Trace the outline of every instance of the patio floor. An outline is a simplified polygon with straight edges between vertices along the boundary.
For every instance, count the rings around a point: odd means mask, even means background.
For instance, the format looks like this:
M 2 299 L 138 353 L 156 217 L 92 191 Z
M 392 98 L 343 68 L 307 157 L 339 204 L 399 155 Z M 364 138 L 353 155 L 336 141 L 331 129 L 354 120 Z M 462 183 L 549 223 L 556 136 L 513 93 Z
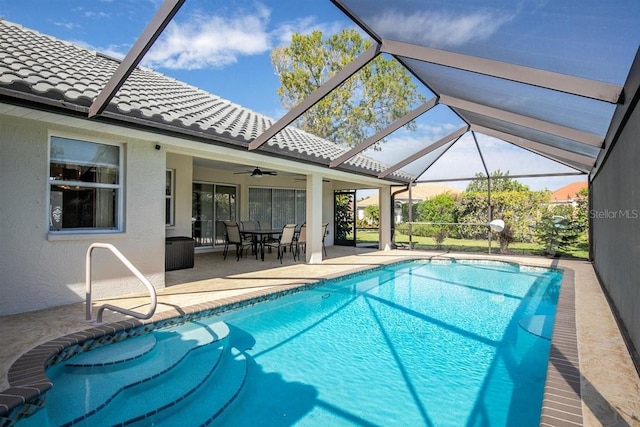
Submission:
M 496 255 L 489 258 L 539 266 L 552 266 L 566 269 L 565 277 L 573 278 L 575 295 L 566 293 L 564 297 L 568 308 L 559 308 L 552 346 L 552 358 L 559 355 L 550 366 L 549 375 L 558 369 L 560 380 L 564 378 L 570 387 L 573 380 L 566 375 L 574 375 L 575 396 L 582 399 L 582 420 L 572 414 L 575 409 L 549 379 L 547 383 L 542 425 L 627 426 L 640 426 L 640 379 L 590 263 L 584 261 L 516 256 Z M 285 254 L 282 266 L 273 254 L 267 254 L 264 263 L 249 256 L 236 261 L 234 253 L 224 261 L 220 253 L 196 254 L 194 269 L 166 272 L 166 288 L 159 291 L 157 313 L 164 318 L 181 315 L 191 307 L 214 301 L 229 300 L 237 301 L 255 295 L 335 276 L 406 258 L 445 256 L 461 258 L 488 258 L 490 256 L 465 253 L 460 254 L 405 250 L 379 251 L 372 249 L 333 246 L 328 249 L 329 256 L 320 264 L 309 265 L 293 261 L 290 253 Z M 10 367 L 26 352 L 53 339 L 94 327 L 84 321 L 84 303 L 16 315 L 0 317 L 0 391 L 9 388 L 8 375 Z M 102 301 L 145 312 L 148 296 L 131 295 L 114 300 Z M 577 340 L 576 362 L 579 355 L 579 366 L 574 366 L 562 347 Z M 104 321 L 109 322 L 121 321 L 125 318 L 117 313 L 105 312 Z M 561 325 L 560 318 L 567 320 L 569 326 Z M 572 311 L 575 300 L 575 317 Z

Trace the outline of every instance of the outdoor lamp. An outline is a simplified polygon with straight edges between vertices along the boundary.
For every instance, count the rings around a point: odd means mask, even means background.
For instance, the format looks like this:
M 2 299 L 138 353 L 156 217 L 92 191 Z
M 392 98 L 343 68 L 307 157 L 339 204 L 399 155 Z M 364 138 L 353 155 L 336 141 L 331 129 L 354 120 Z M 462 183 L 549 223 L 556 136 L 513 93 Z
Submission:
M 504 221 L 499 219 L 492 221 L 488 223 L 488 225 L 492 231 L 499 232 L 500 232 L 504 229 L 505 225 Z

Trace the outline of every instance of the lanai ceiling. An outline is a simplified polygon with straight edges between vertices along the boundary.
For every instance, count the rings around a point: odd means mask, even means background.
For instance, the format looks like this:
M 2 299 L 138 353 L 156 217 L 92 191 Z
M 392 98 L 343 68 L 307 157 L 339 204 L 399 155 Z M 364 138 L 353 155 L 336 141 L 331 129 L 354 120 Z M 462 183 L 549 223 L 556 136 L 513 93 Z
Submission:
M 387 167 L 375 175 L 380 178 L 403 176 L 409 181 L 422 182 L 473 178 L 478 173 L 486 174 L 499 169 L 515 176 L 593 174 L 606 151 L 624 112 L 625 99 L 624 86 L 631 67 L 636 63 L 640 38 L 640 3 L 635 0 L 616 1 L 582 0 L 569 2 L 496 0 L 491 2 L 462 0 L 330 0 L 372 39 L 373 46 L 249 143 L 247 149 L 258 152 L 268 149 L 269 141 L 292 124 L 324 96 L 360 70 L 378 55 L 394 58 L 411 73 L 426 101 L 385 129 L 371 134 L 359 144 L 332 158 L 327 167 L 349 170 L 348 160 L 358 154 L 384 161 Z M 97 115 L 153 42 L 185 0 L 166 0 L 103 92 L 92 105 L 90 114 Z M 410 121 L 419 131 L 406 131 Z M 463 31 L 470 27 L 476 28 L 473 32 Z

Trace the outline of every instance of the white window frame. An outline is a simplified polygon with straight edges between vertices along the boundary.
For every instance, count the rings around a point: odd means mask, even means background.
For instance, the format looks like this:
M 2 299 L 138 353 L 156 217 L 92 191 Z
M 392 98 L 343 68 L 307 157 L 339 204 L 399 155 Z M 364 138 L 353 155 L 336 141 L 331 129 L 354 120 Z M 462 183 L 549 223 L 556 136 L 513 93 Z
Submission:
M 51 238 L 56 236 L 75 235 L 112 234 L 124 232 L 124 200 L 125 178 L 124 164 L 125 150 L 125 145 L 126 144 L 89 138 L 56 133 L 48 135 L 47 148 L 47 176 L 46 205 L 47 209 L 46 216 L 46 225 L 47 235 Z M 75 228 L 55 230 L 50 228 L 51 202 L 51 190 L 53 185 L 67 185 L 82 186 L 88 188 L 111 188 L 115 189 L 117 193 L 116 202 L 116 226 L 111 228 Z M 76 181 L 54 180 L 50 179 L 51 157 L 51 143 L 54 138 L 59 138 L 72 140 L 89 143 L 113 146 L 118 147 L 118 177 L 117 184 L 85 183 L 80 184 Z
M 166 169 L 166 173 L 170 173 L 170 183 L 169 194 L 167 195 L 165 190 L 165 210 L 166 208 L 166 201 L 169 200 L 169 222 L 165 224 L 166 227 L 170 227 L 175 226 L 175 169 Z M 167 215 L 165 211 L 165 220 Z M 165 178 L 166 181 L 166 175 Z

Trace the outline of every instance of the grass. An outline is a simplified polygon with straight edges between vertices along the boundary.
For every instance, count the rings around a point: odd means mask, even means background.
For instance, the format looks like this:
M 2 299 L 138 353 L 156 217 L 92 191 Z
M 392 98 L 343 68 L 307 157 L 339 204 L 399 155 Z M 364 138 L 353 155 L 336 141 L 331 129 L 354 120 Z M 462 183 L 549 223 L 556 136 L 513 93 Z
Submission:
M 432 250 L 441 250 L 461 252 L 488 252 L 488 241 L 467 239 L 446 238 L 439 248 L 433 237 L 412 236 L 412 241 L 417 249 Z M 535 243 L 522 243 L 518 242 L 509 244 L 508 253 L 518 255 L 537 255 L 541 256 L 545 255 L 543 251 L 543 246 Z M 566 248 L 556 253 L 560 256 L 584 259 L 588 259 L 588 246 L 582 245 L 577 245 L 579 246 Z M 378 243 L 379 239 L 377 230 L 362 230 L 358 229 L 357 234 L 357 243 Z M 397 244 L 409 245 L 409 236 L 396 232 L 396 236 L 395 240 Z M 499 242 L 493 240 L 491 245 L 493 253 L 499 253 Z

